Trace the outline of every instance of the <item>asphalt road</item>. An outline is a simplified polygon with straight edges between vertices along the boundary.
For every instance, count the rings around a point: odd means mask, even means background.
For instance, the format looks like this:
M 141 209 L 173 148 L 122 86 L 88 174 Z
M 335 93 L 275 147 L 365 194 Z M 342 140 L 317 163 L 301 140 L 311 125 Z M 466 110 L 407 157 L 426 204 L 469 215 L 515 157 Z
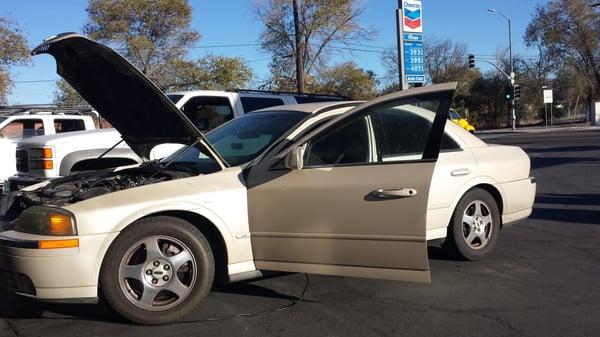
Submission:
M 270 312 L 258 317 L 240 317 L 217 321 L 201 321 L 206 318 L 256 312 L 289 304 L 303 289 L 304 275 L 290 274 L 252 282 L 231 285 L 213 292 L 202 307 L 184 323 L 158 327 L 139 327 L 122 322 L 101 305 L 54 305 L 31 302 L 5 294 L 0 294 L 0 336 L 229 336 L 515 336 L 600 336 L 600 130 L 580 131 L 526 134 L 487 135 L 490 143 L 514 144 L 524 147 L 532 158 L 534 175 L 538 180 L 538 191 L 534 214 L 527 221 L 502 231 L 498 249 L 490 259 L 477 262 L 464 262 L 452 260 L 434 247 L 430 248 L 432 284 L 420 284 L 336 277 L 311 276 L 305 301 L 286 311 Z

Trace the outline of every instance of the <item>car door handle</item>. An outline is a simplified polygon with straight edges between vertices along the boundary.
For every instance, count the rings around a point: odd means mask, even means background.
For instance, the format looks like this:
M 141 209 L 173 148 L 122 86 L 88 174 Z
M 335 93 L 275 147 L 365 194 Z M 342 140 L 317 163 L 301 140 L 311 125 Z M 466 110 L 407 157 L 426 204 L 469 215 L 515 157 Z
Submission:
M 413 197 L 417 195 L 418 194 L 417 190 L 409 188 L 400 188 L 396 189 L 378 189 L 371 192 L 371 194 L 377 197 L 382 198 L 404 198 Z
M 469 175 L 471 172 L 471 170 L 467 168 L 460 168 L 462 169 L 458 169 L 451 171 L 451 175 L 454 177 Z

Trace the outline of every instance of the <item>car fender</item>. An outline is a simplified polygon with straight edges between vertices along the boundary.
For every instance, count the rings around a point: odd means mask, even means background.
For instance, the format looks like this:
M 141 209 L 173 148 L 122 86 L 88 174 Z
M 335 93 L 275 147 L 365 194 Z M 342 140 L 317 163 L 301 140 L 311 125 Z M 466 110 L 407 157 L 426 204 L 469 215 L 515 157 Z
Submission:
M 460 201 L 463 196 L 470 190 L 477 186 L 484 185 L 491 185 L 497 190 L 499 194 L 503 204 L 499 205 L 503 210 L 505 207 L 505 200 L 504 192 L 502 188 L 498 182 L 492 178 L 487 176 L 477 176 L 470 180 L 465 183 L 459 190 L 454 197 L 452 201 L 448 210 L 447 220 L 446 224 L 449 224 L 453 213 L 456 207 Z

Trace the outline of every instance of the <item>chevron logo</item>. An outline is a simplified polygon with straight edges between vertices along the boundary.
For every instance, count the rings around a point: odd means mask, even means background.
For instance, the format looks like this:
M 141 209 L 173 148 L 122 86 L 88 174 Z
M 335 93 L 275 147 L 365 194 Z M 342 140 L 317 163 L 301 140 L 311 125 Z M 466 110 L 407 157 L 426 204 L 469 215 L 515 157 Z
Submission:
M 402 0 L 403 31 L 406 33 L 423 33 L 422 10 L 422 4 L 421 0 Z

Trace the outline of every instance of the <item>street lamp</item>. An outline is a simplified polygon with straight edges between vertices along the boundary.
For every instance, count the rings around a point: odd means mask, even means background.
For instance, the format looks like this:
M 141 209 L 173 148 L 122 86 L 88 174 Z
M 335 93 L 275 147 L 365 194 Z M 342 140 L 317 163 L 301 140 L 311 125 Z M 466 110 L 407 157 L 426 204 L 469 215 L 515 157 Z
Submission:
M 503 17 L 507 21 L 508 25 L 509 43 L 509 52 L 510 74 L 510 81 L 513 92 L 511 103 L 512 109 L 512 117 L 511 115 L 512 123 L 512 127 L 513 131 L 516 130 L 516 115 L 515 108 L 514 91 L 514 87 L 515 77 L 513 64 L 512 51 L 512 33 L 511 20 L 505 15 L 502 12 L 495 9 L 488 9 L 488 12 L 493 13 L 497 13 Z

